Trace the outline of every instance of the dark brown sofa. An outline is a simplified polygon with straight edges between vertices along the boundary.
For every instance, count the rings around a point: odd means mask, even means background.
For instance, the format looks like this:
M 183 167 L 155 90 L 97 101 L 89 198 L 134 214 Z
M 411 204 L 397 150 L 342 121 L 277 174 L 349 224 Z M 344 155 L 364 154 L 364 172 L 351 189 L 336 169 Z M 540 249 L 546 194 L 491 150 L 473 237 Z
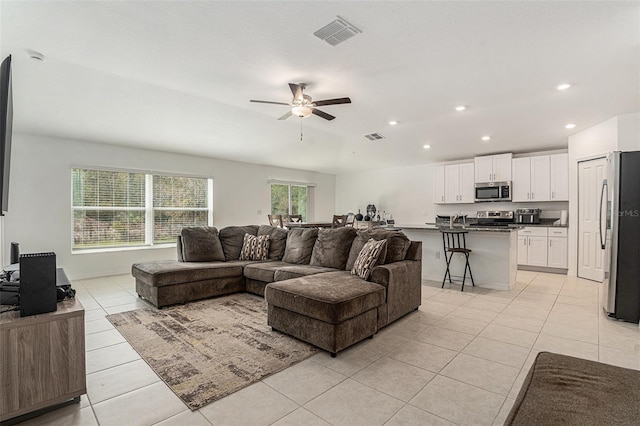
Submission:
M 402 232 L 380 229 L 359 232 L 349 227 L 333 229 L 303 228 L 287 230 L 264 225 L 223 227 L 219 232 L 214 228 L 185 228 L 178 240 L 178 261 L 162 261 L 137 263 L 132 266 L 132 273 L 136 280 L 136 290 L 139 295 L 159 307 L 243 291 L 264 296 L 268 304 L 268 321 L 273 328 L 304 340 L 329 351 L 333 354 L 366 337 L 370 337 L 382 327 L 417 308 L 421 303 L 421 242 L 412 242 Z M 361 249 L 369 238 L 387 240 L 386 249 L 381 255 L 366 281 L 350 272 Z M 267 261 L 239 260 L 245 234 L 271 236 Z

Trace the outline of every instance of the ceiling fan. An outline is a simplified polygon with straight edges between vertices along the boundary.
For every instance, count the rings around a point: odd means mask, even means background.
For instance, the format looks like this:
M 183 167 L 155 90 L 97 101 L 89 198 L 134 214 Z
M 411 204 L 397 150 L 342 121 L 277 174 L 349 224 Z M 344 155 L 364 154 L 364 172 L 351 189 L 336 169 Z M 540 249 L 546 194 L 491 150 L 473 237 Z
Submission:
M 327 120 L 332 120 L 336 117 L 317 109 L 318 106 L 322 106 L 352 103 L 349 97 L 324 100 L 317 101 L 313 101 L 311 96 L 303 93 L 307 86 L 307 84 L 303 83 L 297 84 L 289 83 L 289 86 L 293 95 L 292 101 L 288 103 L 271 101 L 253 100 L 249 102 L 283 105 L 291 106 L 291 110 L 285 114 L 278 118 L 278 120 L 284 120 L 293 115 L 302 118 L 308 117 L 312 114 L 316 115 Z

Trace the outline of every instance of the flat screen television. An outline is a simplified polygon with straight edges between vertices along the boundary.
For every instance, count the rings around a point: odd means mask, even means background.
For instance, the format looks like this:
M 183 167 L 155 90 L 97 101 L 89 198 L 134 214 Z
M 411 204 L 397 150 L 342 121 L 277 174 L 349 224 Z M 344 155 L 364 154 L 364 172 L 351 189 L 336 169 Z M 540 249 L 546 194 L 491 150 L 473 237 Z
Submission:
M 7 56 L 1 64 L 0 73 L 0 192 L 0 215 L 3 215 L 8 209 L 11 147 L 13 106 L 12 108 L 12 89 L 11 66 L 11 56 Z

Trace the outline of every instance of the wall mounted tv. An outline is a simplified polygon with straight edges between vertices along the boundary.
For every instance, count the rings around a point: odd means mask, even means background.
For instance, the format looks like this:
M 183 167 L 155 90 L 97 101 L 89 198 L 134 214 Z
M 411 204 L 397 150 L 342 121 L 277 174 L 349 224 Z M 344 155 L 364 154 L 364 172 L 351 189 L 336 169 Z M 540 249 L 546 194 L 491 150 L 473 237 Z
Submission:
M 12 131 L 12 118 L 13 114 L 12 99 L 11 57 L 10 55 L 1 63 L 0 74 L 0 192 L 0 215 L 3 215 L 8 209 L 9 182 L 10 174 L 11 145 Z

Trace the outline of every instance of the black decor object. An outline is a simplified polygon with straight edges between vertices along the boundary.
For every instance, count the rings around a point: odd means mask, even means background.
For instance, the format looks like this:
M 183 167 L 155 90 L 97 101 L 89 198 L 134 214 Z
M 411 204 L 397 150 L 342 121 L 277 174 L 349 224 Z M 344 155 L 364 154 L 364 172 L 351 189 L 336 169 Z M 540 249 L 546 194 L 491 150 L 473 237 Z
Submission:
M 372 219 L 374 218 L 377 210 L 374 204 L 369 204 L 366 209 L 367 216 L 368 216 Z
M 363 216 L 360 211 L 360 209 L 358 209 L 358 213 L 355 215 L 355 219 L 358 221 L 362 221 L 363 220 Z
M 10 169 L 13 111 L 12 98 L 11 55 L 3 60 L 0 69 L 0 216 L 8 211 L 8 201 Z
M 56 257 L 55 253 L 33 253 L 20 255 L 20 284 L 19 288 L 20 302 L 20 316 L 26 316 L 56 311 L 57 307 L 56 268 Z

